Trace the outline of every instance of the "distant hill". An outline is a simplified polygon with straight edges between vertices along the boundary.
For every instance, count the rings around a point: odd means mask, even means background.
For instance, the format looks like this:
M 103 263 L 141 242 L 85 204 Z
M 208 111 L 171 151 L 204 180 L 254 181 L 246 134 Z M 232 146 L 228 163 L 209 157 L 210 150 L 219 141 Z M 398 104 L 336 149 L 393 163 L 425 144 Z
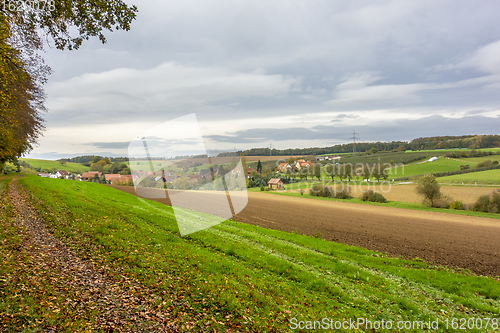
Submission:
M 54 170 L 65 170 L 71 172 L 78 173 L 82 173 L 90 170 L 90 167 L 79 163 L 67 162 L 62 164 L 58 161 L 36 159 L 20 158 L 19 161 L 29 164 L 30 169 L 38 171 L 42 171 L 51 172 Z
M 356 152 L 365 152 L 375 147 L 379 151 L 388 151 L 425 150 L 463 148 L 473 149 L 490 148 L 500 147 L 500 135 L 464 135 L 462 136 L 442 136 L 418 138 L 409 142 L 403 141 L 381 142 L 364 142 L 356 143 Z M 348 153 L 353 151 L 353 143 L 342 144 L 329 147 L 317 148 L 319 147 L 309 148 L 285 149 L 284 150 L 264 148 L 254 148 L 243 151 L 233 152 L 229 152 L 218 154 L 218 157 L 237 156 L 243 153 L 247 156 L 267 156 L 271 155 L 275 156 L 294 155 L 299 156 L 344 153 Z

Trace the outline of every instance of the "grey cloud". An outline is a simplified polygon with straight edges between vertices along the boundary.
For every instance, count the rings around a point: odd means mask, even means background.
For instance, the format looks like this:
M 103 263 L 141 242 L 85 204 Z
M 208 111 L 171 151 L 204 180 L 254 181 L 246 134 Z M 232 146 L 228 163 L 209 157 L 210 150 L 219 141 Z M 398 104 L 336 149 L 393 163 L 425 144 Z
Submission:
M 320 125 L 310 129 L 304 128 L 294 128 L 286 129 L 266 128 L 250 129 L 222 135 L 213 135 L 206 138 L 217 142 L 234 143 L 259 143 L 271 140 L 275 141 L 294 140 L 320 140 L 342 142 L 348 141 L 349 134 L 353 128 L 360 134 L 361 141 L 396 141 L 400 140 L 407 141 L 415 138 L 427 136 L 475 134 L 500 134 L 500 118 L 477 116 L 471 116 L 459 118 L 449 118 L 438 115 L 434 115 L 416 120 L 405 119 L 392 121 L 379 121 L 368 125 L 330 126 Z
M 464 110 L 497 110 L 500 105 L 498 59 L 500 28 L 498 21 L 500 2 L 492 0 L 478 2 L 420 1 L 413 0 L 364 2 L 319 0 L 314 2 L 298 0 L 278 0 L 271 2 L 263 0 L 229 2 L 221 0 L 193 1 L 140 0 L 138 17 L 128 32 L 117 32 L 107 35 L 108 43 L 104 46 L 96 40 L 87 41 L 77 52 L 64 52 L 47 48 L 46 60 L 54 71 L 47 86 L 47 127 L 83 126 L 107 124 L 116 135 L 116 142 L 128 138 L 121 131 L 120 123 L 161 122 L 194 112 L 200 121 L 237 120 L 256 117 L 263 122 L 278 115 L 288 116 L 328 112 L 344 114 L 386 109 L 385 120 L 379 125 L 365 128 L 368 134 L 372 128 L 384 128 L 374 140 L 382 140 L 389 131 L 399 131 L 399 123 L 391 120 L 394 113 L 405 112 L 422 116 L 430 114 L 463 114 Z M 234 133 L 236 142 L 253 142 L 273 136 L 280 138 L 287 137 L 286 130 L 276 130 L 273 134 L 249 129 L 239 134 Z M 294 128 L 305 138 L 314 137 L 329 138 L 330 134 L 315 128 L 307 130 Z M 344 130 L 339 125 L 355 118 L 337 118 L 326 121 L 337 131 Z M 68 142 L 88 142 L 88 137 L 75 138 L 68 129 Z M 413 125 L 409 131 L 420 137 L 429 132 L 430 124 L 417 133 Z M 222 142 L 232 142 L 229 137 L 217 133 L 213 138 Z M 490 130 L 490 121 L 477 126 L 474 131 Z M 42 147 L 48 151 L 61 149 L 58 143 Z M 99 142 L 107 140 L 97 137 L 92 139 Z M 337 135 L 345 142 L 347 135 Z M 470 128 L 461 127 L 467 134 Z
M 334 117 L 335 118 L 330 121 L 333 122 L 339 122 L 343 120 L 344 119 L 352 119 L 359 118 L 359 116 L 358 115 L 348 114 L 338 114 L 338 115 Z
M 123 149 L 127 148 L 130 143 L 131 142 L 128 141 L 124 142 L 93 142 L 85 144 L 88 145 L 101 149 Z

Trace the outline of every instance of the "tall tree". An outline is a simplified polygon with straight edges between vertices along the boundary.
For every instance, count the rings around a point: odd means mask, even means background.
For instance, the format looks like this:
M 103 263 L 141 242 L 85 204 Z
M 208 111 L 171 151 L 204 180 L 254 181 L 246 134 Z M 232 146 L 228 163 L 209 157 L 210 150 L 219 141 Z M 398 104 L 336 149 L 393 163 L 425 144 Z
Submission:
M 337 165 L 330 163 L 332 164 L 326 164 L 325 167 L 325 171 L 326 175 L 330 176 L 332 178 L 332 182 L 334 180 L 335 172 L 335 166 Z
M 322 165 L 319 163 L 314 163 L 312 169 L 312 176 L 316 177 L 319 181 L 320 180 L 322 173 Z
M 46 66 L 40 54 L 45 41 L 59 49 L 78 49 L 83 41 L 96 36 L 102 43 L 106 42 L 104 31 L 129 30 L 131 22 L 136 18 L 137 6 L 129 6 L 121 0 L 96 1 L 92 0 L 60 0 L 55 1 L 6 1 L 0 8 L 0 131 L 0 165 L 31 150 L 44 129 L 42 114 L 46 111 L 43 87 L 50 72 L 50 68 Z
M 259 159 L 257 165 L 256 169 L 258 173 L 261 173 L 262 171 L 262 164 L 260 160 Z

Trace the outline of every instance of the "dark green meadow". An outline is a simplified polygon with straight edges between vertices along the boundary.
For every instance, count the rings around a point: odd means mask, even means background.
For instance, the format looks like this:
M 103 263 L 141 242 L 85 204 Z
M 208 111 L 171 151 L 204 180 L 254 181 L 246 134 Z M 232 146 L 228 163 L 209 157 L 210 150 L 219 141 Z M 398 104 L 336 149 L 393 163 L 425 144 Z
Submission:
M 459 318 L 498 318 L 500 314 L 500 280 L 433 266 L 419 259 L 409 260 L 388 257 L 384 254 L 303 235 L 266 229 L 233 221 L 229 221 L 185 237 L 180 237 L 172 208 L 156 202 L 138 198 L 99 184 L 26 176 L 18 181 L 31 195 L 39 214 L 61 239 L 74 248 L 81 257 L 120 272 L 154 291 L 159 297 L 157 304 L 158 309 L 168 312 L 186 324 L 184 330 L 219 332 L 232 330 L 261 332 L 290 331 L 289 320 L 321 320 L 326 317 L 337 321 L 364 317 L 370 320 L 441 320 Z M 14 282 L 15 272 L 8 253 L 19 237 L 7 194 L 10 177 L 0 180 L 2 212 L 2 264 L 0 274 L 0 320 L 7 326 L 12 320 L 11 315 L 31 309 L 20 321 L 28 326 L 35 324 L 37 319 L 49 317 L 52 313 L 34 305 L 43 295 L 34 296 L 16 287 L 21 283 L 27 283 L 28 276 L 19 275 Z M 54 325 L 63 329 L 69 317 L 58 315 L 52 318 Z M 63 303 L 64 296 L 56 296 L 51 300 L 54 304 Z M 51 286 L 48 282 L 40 287 L 50 291 Z M 491 328 L 467 331 L 499 331 Z

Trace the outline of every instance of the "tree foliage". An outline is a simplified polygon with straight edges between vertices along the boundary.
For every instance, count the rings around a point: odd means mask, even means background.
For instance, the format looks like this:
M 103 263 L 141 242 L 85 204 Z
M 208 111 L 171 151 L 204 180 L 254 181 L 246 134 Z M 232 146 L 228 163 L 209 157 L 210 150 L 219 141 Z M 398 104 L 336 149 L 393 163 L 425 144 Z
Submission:
M 29 62 L 20 50 L 16 49 L 11 26 L 7 24 L 6 17 L 0 14 L 0 133 L 0 165 L 9 160 L 13 160 L 32 148 L 44 128 L 43 121 L 41 114 L 45 111 L 44 102 L 45 97 L 41 86 L 45 81 L 45 75 L 49 73 L 46 67 L 31 68 Z
M 30 151 L 36 143 L 44 128 L 42 114 L 46 111 L 43 87 L 51 69 L 46 65 L 40 54 L 45 41 L 59 49 L 78 49 L 84 40 L 95 37 L 105 43 L 104 31 L 129 30 L 131 22 L 135 19 L 137 8 L 126 4 L 121 0 L 61 0 L 44 3 L 43 9 L 29 9 L 29 7 L 40 3 L 25 1 L 23 10 L 11 9 L 9 5 L 0 7 L 0 133 L 0 165 Z
M 440 191 L 440 186 L 435 177 L 431 175 L 427 175 L 425 176 L 419 177 L 415 179 L 417 184 L 416 191 L 417 193 L 424 196 L 424 201 L 427 201 L 431 207 L 434 207 L 437 199 L 441 198 L 442 195 Z

